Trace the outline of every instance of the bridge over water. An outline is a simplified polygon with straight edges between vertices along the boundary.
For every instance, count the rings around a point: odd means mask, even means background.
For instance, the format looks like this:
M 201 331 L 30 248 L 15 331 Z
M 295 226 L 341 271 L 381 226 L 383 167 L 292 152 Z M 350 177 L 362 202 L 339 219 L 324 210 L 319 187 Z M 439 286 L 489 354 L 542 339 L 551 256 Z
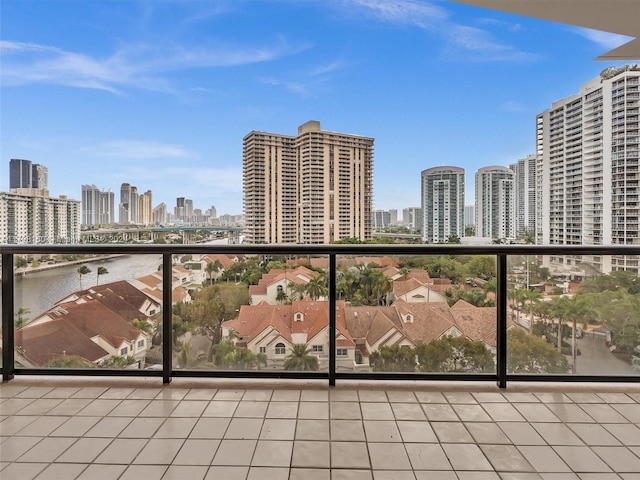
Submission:
M 183 244 L 188 244 L 195 243 L 194 239 L 201 233 L 207 233 L 209 236 L 214 233 L 218 234 L 218 238 L 223 237 L 228 238 L 229 244 L 238 244 L 241 235 L 244 230 L 244 227 L 214 226 L 166 226 L 162 227 L 147 227 L 117 228 L 90 230 L 81 231 L 81 243 L 114 243 L 132 241 L 139 241 L 144 238 L 153 241 L 172 233 L 182 236 L 183 240 Z

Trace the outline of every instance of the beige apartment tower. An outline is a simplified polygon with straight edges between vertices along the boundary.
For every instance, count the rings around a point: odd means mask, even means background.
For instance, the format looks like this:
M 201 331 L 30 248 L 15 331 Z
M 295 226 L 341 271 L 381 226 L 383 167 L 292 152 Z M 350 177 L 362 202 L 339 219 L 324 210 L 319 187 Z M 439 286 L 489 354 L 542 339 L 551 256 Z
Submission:
M 310 121 L 298 127 L 298 134 L 293 136 L 256 131 L 250 132 L 243 140 L 243 176 L 245 221 L 247 226 L 246 241 L 252 243 L 290 243 L 323 244 L 349 237 L 370 239 L 372 231 L 373 176 L 373 138 L 321 130 L 319 121 Z

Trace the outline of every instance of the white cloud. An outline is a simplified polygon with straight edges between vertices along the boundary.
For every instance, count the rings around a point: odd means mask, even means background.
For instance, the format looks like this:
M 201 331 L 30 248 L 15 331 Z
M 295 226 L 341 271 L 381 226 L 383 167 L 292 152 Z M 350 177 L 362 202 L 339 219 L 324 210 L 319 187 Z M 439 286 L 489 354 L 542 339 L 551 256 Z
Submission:
M 123 140 L 116 140 L 114 141 L 104 142 L 96 146 L 90 147 L 85 150 L 97 156 L 121 159 L 132 159 L 136 160 L 167 158 L 183 158 L 193 156 L 187 149 L 180 145 L 155 142 Z
M 633 37 L 602 31 L 583 28 L 575 28 L 574 31 L 578 34 L 599 45 L 607 49 L 612 50 L 634 39 Z
M 428 3 L 409 0 L 349 0 L 348 3 L 368 9 L 370 13 L 381 20 L 398 23 L 410 24 L 421 27 L 425 27 L 435 21 L 441 21 L 446 20 L 449 16 L 448 12 L 440 7 Z
M 533 54 L 522 51 L 512 46 L 501 42 L 496 39 L 488 32 L 479 28 L 462 25 L 451 25 L 443 32 L 449 43 L 449 53 L 461 54 L 466 55 L 466 59 L 472 61 L 478 61 L 517 62 L 534 60 L 538 58 L 538 54 Z
M 80 53 L 62 50 L 53 46 L 11 41 L 0 41 L 0 50 L 3 66 L 1 73 L 2 80 L 5 85 L 19 85 L 37 83 L 43 83 L 104 90 L 117 93 L 125 87 L 133 87 L 151 90 L 168 92 L 172 90 L 160 74 L 193 68 L 211 68 L 243 65 L 271 61 L 286 55 L 292 55 L 310 47 L 304 44 L 291 47 L 282 37 L 269 46 L 243 47 L 231 45 L 200 46 L 196 47 L 173 46 L 164 48 L 142 44 L 130 45 L 120 49 L 107 58 L 96 58 Z

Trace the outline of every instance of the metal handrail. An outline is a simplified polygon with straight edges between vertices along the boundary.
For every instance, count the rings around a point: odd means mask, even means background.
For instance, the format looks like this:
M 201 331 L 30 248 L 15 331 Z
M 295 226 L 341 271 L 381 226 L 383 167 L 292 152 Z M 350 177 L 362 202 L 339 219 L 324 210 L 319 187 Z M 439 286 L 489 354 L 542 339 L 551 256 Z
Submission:
M 629 375 L 613 376 L 557 374 L 539 375 L 509 374 L 507 370 L 507 260 L 509 256 L 576 255 L 640 255 L 640 246 L 623 245 L 601 246 L 481 245 L 405 245 L 383 244 L 277 245 L 177 245 L 147 244 L 141 245 L 81 244 L 55 245 L 0 245 L 2 261 L 2 380 L 7 381 L 17 375 L 137 376 L 159 376 L 165 384 L 170 383 L 172 377 L 205 377 L 326 379 L 332 387 L 339 379 L 381 380 L 495 381 L 502 389 L 511 381 L 640 382 L 640 376 Z M 163 371 L 148 370 L 15 368 L 14 321 L 14 255 L 28 254 L 120 254 L 124 255 L 159 254 L 163 256 L 163 285 L 171 285 L 171 255 L 200 254 L 261 255 L 272 256 L 290 255 L 327 256 L 329 260 L 329 372 L 254 371 L 218 370 L 173 370 L 171 363 L 172 309 L 163 307 Z M 336 344 L 335 340 L 336 322 L 336 285 L 337 258 L 341 255 L 376 256 L 433 255 L 492 255 L 497 259 L 497 339 L 496 372 L 491 374 L 405 373 L 366 372 L 356 373 L 336 371 Z M 171 305 L 171 289 L 163 289 L 163 305 Z

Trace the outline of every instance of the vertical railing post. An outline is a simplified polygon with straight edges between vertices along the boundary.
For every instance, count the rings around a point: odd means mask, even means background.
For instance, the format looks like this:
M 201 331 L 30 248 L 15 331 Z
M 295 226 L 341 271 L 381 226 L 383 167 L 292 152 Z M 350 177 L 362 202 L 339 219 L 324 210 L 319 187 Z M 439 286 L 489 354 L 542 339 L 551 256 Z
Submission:
M 328 330 L 329 338 L 329 386 L 335 386 L 336 382 L 336 318 L 337 314 L 336 295 L 336 280 L 337 276 L 336 257 L 336 253 L 331 253 L 329 256 L 329 322 Z
M 162 296 L 163 300 L 162 315 L 162 333 L 163 363 L 163 384 L 168 384 L 171 382 L 172 364 L 172 344 L 173 346 L 172 331 L 172 254 L 163 254 L 162 259 L 162 271 L 163 285 Z
M 506 388 L 507 384 L 507 321 L 508 315 L 507 306 L 508 300 L 507 289 L 507 255 L 503 253 L 497 255 L 497 293 L 496 297 L 497 309 L 497 347 L 496 357 L 497 379 L 497 384 L 499 388 Z
M 15 347 L 14 308 L 14 258 L 13 254 L 2 254 L 2 348 L 2 381 L 6 382 L 14 377 L 15 363 L 14 351 Z

